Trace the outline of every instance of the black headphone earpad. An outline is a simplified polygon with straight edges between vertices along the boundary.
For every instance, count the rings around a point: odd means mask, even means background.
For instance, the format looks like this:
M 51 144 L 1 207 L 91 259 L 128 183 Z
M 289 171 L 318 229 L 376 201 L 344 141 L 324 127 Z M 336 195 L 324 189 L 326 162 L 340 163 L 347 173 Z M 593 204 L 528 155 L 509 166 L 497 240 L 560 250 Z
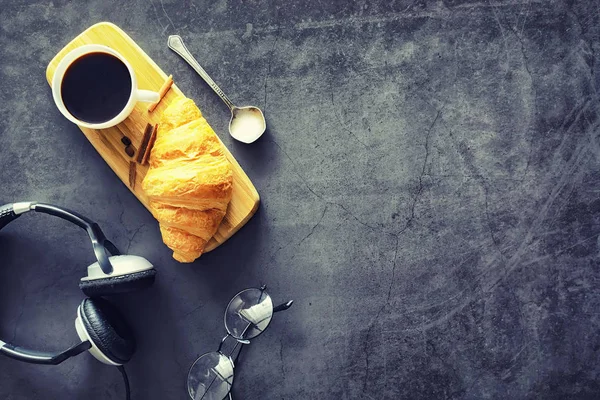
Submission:
M 121 365 L 127 363 L 133 355 L 136 347 L 133 332 L 126 322 L 124 318 L 117 308 L 106 300 L 101 298 L 89 299 L 91 298 L 85 298 L 80 305 L 83 325 L 93 343 L 103 355 L 112 361 Z
M 131 292 L 151 287 L 155 280 L 156 272 L 155 268 L 143 271 L 126 274 L 126 275 L 89 280 L 85 280 L 80 281 L 79 286 L 85 295 L 89 297 L 98 297 Z

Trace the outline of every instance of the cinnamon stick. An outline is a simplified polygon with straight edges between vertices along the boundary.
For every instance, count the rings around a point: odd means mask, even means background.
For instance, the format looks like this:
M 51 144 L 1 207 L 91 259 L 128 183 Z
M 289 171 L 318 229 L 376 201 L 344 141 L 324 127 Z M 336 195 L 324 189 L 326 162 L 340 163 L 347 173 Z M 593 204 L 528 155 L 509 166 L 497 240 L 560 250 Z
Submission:
M 133 191 L 134 187 L 135 189 L 136 173 L 136 163 L 132 161 L 129 164 L 129 185 Z
M 155 124 L 153 128 L 152 132 L 143 157 L 141 164 L 143 165 L 147 164 L 148 161 L 151 153 L 152 148 L 156 140 L 158 125 L 159 124 Z
M 143 159 L 151 136 L 154 129 L 154 127 L 152 124 L 148 123 L 146 126 L 140 147 L 139 147 L 136 161 L 141 164 Z
M 169 75 L 169 76 L 165 82 L 164 82 L 159 91 L 159 97 L 160 95 L 158 102 L 154 103 L 151 104 L 148 108 L 148 112 L 153 112 L 162 99 L 166 94 L 173 84 L 173 79 L 172 75 Z

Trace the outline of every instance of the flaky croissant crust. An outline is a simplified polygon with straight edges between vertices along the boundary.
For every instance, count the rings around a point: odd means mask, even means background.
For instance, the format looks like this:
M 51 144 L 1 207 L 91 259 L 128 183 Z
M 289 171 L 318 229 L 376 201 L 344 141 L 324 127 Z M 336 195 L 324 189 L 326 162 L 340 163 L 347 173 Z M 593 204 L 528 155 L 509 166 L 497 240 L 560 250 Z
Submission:
M 233 174 L 231 166 L 225 155 L 223 147 L 214 132 L 192 100 L 182 97 L 175 100 L 162 114 L 155 142 L 149 159 L 150 167 L 142 183 L 142 187 L 150 201 L 150 211 L 159 222 L 164 243 L 174 251 L 173 257 L 180 262 L 192 262 L 201 255 L 206 244 L 215 233 L 224 216 L 232 196 Z

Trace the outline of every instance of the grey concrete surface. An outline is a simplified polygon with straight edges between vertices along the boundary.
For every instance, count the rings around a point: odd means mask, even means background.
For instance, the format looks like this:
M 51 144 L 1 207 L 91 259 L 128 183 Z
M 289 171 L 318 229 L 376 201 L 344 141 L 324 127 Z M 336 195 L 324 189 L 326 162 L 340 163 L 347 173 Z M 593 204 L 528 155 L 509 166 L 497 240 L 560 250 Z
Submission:
M 241 289 L 267 282 L 274 300 L 296 299 L 293 308 L 275 318 L 270 329 L 254 341 L 241 356 L 232 394 L 240 399 L 600 399 L 599 268 L 600 232 L 599 5 L 597 1 L 448 0 L 348 1 L 108 1 L 56 2 L 4 1 L 0 10 L 0 140 L 1 202 L 40 200 L 73 208 L 96 220 L 121 249 L 150 258 L 160 271 L 155 287 L 147 291 L 112 298 L 134 327 L 139 350 L 128 367 L 134 399 L 184 399 L 187 370 L 198 354 L 216 349 L 224 333 L 223 312 L 229 299 Z M 87 27 L 104 19 L 120 25 L 199 104 L 204 114 L 250 176 L 262 197 L 262 206 L 251 222 L 226 244 L 192 265 L 178 265 L 162 243 L 157 224 L 110 170 L 75 126 L 64 119 L 53 105 L 44 74 L 47 63 L 62 46 Z M 58 350 L 75 343 L 74 313 L 83 296 L 76 284 L 94 258 L 83 232 L 61 221 L 40 215 L 23 217 L 0 233 L 0 338 L 43 350 Z M 0 399 L 123 399 L 122 381 L 117 371 L 83 354 L 56 367 L 26 365 L 0 357 Z M 236 103 L 262 106 L 268 120 L 268 134 L 251 146 L 234 143 L 226 134 L 229 111 L 185 63 L 166 48 L 166 36 L 175 33 L 182 35 L 197 58 Z

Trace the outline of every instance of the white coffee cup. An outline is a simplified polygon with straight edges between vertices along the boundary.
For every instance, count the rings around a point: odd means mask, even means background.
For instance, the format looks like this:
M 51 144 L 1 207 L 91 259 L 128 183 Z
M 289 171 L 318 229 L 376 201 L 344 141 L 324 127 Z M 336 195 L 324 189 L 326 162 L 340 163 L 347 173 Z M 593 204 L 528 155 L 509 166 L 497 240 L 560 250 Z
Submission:
M 82 127 L 94 129 L 102 129 L 114 126 L 125 120 L 130 115 L 138 101 L 152 103 L 159 101 L 160 97 L 159 93 L 147 90 L 138 89 L 136 77 L 132 67 L 122 55 L 113 49 L 104 45 L 92 44 L 88 44 L 77 48 L 65 55 L 58 65 L 54 73 L 52 80 L 52 92 L 54 101 L 60 112 L 70 121 Z M 70 65 L 79 58 L 90 53 L 107 53 L 119 59 L 128 69 L 131 81 L 131 92 L 128 101 L 120 112 L 109 120 L 97 123 L 92 123 L 80 120 L 71 114 L 66 107 L 61 96 L 61 87 L 63 79 Z

